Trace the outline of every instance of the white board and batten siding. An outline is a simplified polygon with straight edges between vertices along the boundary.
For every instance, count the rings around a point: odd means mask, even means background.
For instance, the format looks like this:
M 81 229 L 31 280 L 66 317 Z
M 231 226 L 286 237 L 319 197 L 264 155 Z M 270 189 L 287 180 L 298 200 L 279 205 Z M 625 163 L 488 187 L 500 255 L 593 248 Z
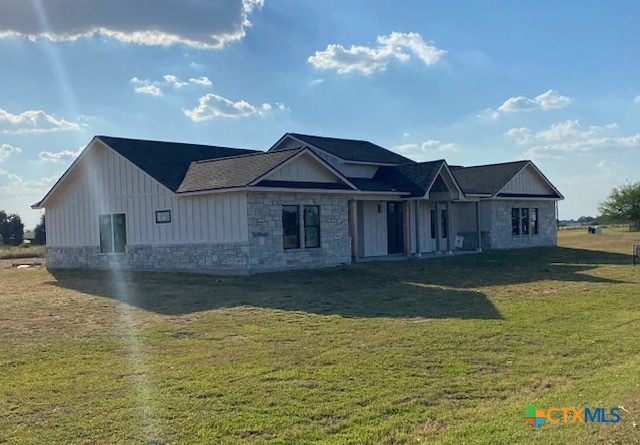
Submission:
M 242 242 L 248 241 L 247 206 L 245 193 L 226 193 L 187 197 L 176 196 L 163 186 L 117 153 L 97 142 L 72 172 L 62 188 L 58 189 L 46 205 L 47 231 L 47 244 L 54 247 L 91 246 L 99 245 L 99 215 L 121 213 L 126 215 L 127 245 L 152 245 Z M 171 210 L 172 223 L 156 223 L 155 211 Z
M 338 178 L 309 154 L 304 154 L 284 164 L 263 178 L 269 180 L 292 181 L 301 181 L 327 183 L 335 183 L 340 182 Z
M 555 193 L 551 187 L 546 182 L 530 165 L 528 165 L 515 175 L 503 188 L 500 192 L 503 193 L 523 194 L 546 195 L 550 195 Z
M 358 207 L 358 219 L 359 249 L 358 256 L 365 257 L 388 255 L 387 218 L 387 207 L 385 201 L 359 201 L 357 205 Z

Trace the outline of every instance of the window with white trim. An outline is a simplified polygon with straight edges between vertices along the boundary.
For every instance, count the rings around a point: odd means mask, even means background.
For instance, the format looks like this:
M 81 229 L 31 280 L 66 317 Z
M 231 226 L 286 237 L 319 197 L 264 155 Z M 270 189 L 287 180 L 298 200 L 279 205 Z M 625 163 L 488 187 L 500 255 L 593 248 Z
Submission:
M 125 214 L 108 214 L 108 215 L 99 215 L 100 253 L 124 253 L 125 251 L 127 241 L 126 232 L 126 219 Z
M 512 236 L 524 236 L 539 235 L 539 208 L 516 207 L 511 208 L 511 216 Z

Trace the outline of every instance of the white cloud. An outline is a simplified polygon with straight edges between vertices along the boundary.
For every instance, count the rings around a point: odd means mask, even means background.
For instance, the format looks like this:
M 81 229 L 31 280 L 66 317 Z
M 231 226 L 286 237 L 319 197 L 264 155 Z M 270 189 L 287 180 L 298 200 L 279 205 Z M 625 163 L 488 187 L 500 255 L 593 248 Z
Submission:
M 637 95 L 634 99 L 634 101 L 636 104 L 640 104 L 640 95 L 638 97 Z
M 573 102 L 573 98 L 561 95 L 556 91 L 551 89 L 537 96 L 532 99 L 524 96 L 511 97 L 502 103 L 497 109 L 488 108 L 476 116 L 490 120 L 495 120 L 503 113 L 526 112 L 541 110 L 542 111 L 565 108 Z
M 525 127 L 518 128 L 513 128 L 509 130 L 504 134 L 511 137 L 515 140 L 517 144 L 522 145 L 527 143 L 532 140 L 532 134 L 530 129 Z
M 207 87 L 211 87 L 212 83 L 208 77 L 200 77 L 198 78 L 190 78 L 188 82 L 190 84 L 202 86 Z
M 134 84 L 134 91 L 138 94 L 146 94 L 154 96 L 162 96 L 163 92 L 162 88 L 167 87 L 172 87 L 178 89 L 190 86 L 207 87 L 211 87 L 213 82 L 207 77 L 191 78 L 187 81 L 182 81 L 175 75 L 168 74 L 163 76 L 161 81 L 152 81 L 149 79 L 142 80 L 135 76 L 130 81 L 133 86 Z
M 14 147 L 10 145 L 6 144 L 2 144 L 1 146 L 0 144 L 0 162 L 4 161 L 7 158 L 12 154 L 22 153 L 22 149 L 18 147 Z
M 199 99 L 198 106 L 190 110 L 183 110 L 184 114 L 195 122 L 200 122 L 210 120 L 221 117 L 226 118 L 240 118 L 255 115 L 263 116 L 274 111 L 274 107 L 282 111 L 288 108 L 283 104 L 276 101 L 275 106 L 265 102 L 261 106 L 257 107 L 243 100 L 235 102 L 213 93 L 209 93 Z
M 258 113 L 257 108 L 243 100 L 235 102 L 215 94 L 210 93 L 199 98 L 199 105 L 191 110 L 184 110 L 185 115 L 196 122 L 207 121 L 219 117 L 237 118 L 250 116 Z
M 421 147 L 423 151 L 437 151 L 441 152 L 448 151 L 457 151 L 456 144 L 450 143 L 443 143 L 437 140 L 429 140 L 422 143 Z
M 64 150 L 57 152 L 43 151 L 39 153 L 39 158 L 44 161 L 51 162 L 71 161 L 78 157 L 82 151 L 83 147 L 76 151 L 68 150 Z
M 614 123 L 599 126 L 595 125 L 583 128 L 578 120 L 569 120 L 551 125 L 548 129 L 541 130 L 533 134 L 531 130 L 525 127 L 511 129 L 505 134 L 514 138 L 517 144 L 528 146 L 527 150 L 521 154 L 522 159 L 541 159 L 545 158 L 562 159 L 569 153 L 584 152 L 600 149 L 631 148 L 640 146 L 640 134 L 620 137 L 608 134 L 618 129 L 618 125 Z
M 432 160 L 437 153 L 457 151 L 458 148 L 456 144 L 452 143 L 446 143 L 436 140 L 427 140 L 420 144 L 412 143 L 394 146 L 392 150 L 417 161 L 423 161 Z
M 162 92 L 160 88 L 154 85 L 142 85 L 144 86 L 135 87 L 134 91 L 135 91 L 136 94 L 142 94 L 154 96 L 159 97 L 157 96 L 162 96 Z
M 324 82 L 324 79 L 322 78 L 316 78 L 318 79 L 314 79 L 311 81 L 311 85 L 318 85 Z
M 379 36 L 377 40 L 379 46 L 373 47 L 351 45 L 348 49 L 338 44 L 329 44 L 324 51 L 316 51 L 315 55 L 309 57 L 308 62 L 318 69 L 335 69 L 339 74 L 356 73 L 370 75 L 376 72 L 383 71 L 387 68 L 388 64 L 395 60 L 402 62 L 408 62 L 413 55 L 427 65 L 432 65 L 438 62 L 446 52 L 424 42 L 422 36 L 417 33 L 403 33 L 393 32 L 387 36 Z
M 10 189 L 7 187 L 15 186 L 20 187 L 12 191 L 20 193 L 20 188 L 47 188 L 53 184 L 57 178 L 56 176 L 48 177 L 43 177 L 38 180 L 24 180 L 21 176 L 11 173 L 0 168 L 0 186 L 4 194 Z
M 0 134 L 10 134 L 39 133 L 57 131 L 79 130 L 80 126 L 76 123 L 70 122 L 64 119 L 49 115 L 41 110 L 29 110 L 16 115 L 0 108 Z
M 562 96 L 556 91 L 551 89 L 546 92 L 539 95 L 532 99 L 524 96 L 513 97 L 506 100 L 498 109 L 499 111 L 506 112 L 530 111 L 539 110 L 543 110 L 545 111 L 550 109 L 563 108 L 572 103 L 573 99 L 567 96 Z
M 264 5 L 264 0 L 189 1 L 181 2 L 175 1 L 139 0 L 132 2 L 128 0 L 66 0 L 35 2 L 16 0 L 0 1 L 0 38 L 22 36 L 34 40 L 45 38 L 53 41 L 64 40 L 73 41 L 80 38 L 98 35 L 125 42 L 152 46 L 182 44 L 205 49 L 221 48 L 229 43 L 243 38 L 246 34 L 246 28 L 252 25 L 248 18 L 254 10 Z M 48 26 L 43 30 L 43 16 Z

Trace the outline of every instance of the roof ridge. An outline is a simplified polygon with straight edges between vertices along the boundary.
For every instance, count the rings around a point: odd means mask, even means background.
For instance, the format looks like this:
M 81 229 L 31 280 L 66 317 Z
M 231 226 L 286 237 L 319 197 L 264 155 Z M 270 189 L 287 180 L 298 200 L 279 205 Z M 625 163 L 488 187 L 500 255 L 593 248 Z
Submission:
M 258 151 L 260 150 L 245 148 L 234 147 L 230 147 L 215 145 L 209 145 L 196 143 L 182 142 L 161 140 L 147 139 L 134 138 L 114 136 L 104 135 L 95 135 L 94 137 L 99 139 L 103 138 L 107 138 L 111 139 L 132 141 L 143 142 L 147 142 L 169 144 L 185 145 L 201 147 L 212 148 L 218 148 L 238 150 L 254 151 Z
M 307 134 L 290 132 L 291 133 L 286 133 L 294 137 L 299 136 L 304 136 L 322 139 L 326 139 L 339 140 L 345 141 L 364 142 L 379 146 L 379 147 L 384 148 L 370 141 L 362 139 L 341 138 L 335 137 L 323 136 Z
M 453 166 L 458 168 L 455 170 L 466 169 L 495 166 L 512 164 L 525 163 L 532 162 L 529 160 L 521 160 L 517 161 L 501 162 L 496 163 L 484 164 L 480 165 L 466 166 Z
M 253 156 L 264 155 L 270 155 L 279 154 L 284 152 L 297 151 L 301 151 L 305 148 L 290 148 L 292 149 L 287 149 L 272 151 L 258 151 L 258 152 L 239 155 L 235 155 L 216 158 L 193 161 L 192 164 L 205 163 L 227 160 L 231 159 L 244 158 Z

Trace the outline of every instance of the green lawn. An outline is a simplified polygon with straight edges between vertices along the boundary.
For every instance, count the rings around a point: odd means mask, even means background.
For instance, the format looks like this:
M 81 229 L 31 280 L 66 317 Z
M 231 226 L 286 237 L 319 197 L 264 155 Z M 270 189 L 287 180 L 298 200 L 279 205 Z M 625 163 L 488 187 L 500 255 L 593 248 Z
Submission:
M 610 228 L 601 236 L 587 236 L 585 231 L 561 231 L 561 247 L 490 253 L 419 261 L 367 263 L 332 269 L 228 278 L 162 274 L 123 274 L 103 272 L 66 272 L 53 275 L 42 269 L 0 269 L 0 443 L 35 444 L 264 444 L 325 443 L 329 444 L 502 443 L 553 444 L 640 443 L 640 386 L 640 267 L 631 267 L 631 244 L 640 242 L 640 235 Z M 542 410 L 554 406 L 624 407 L 622 422 L 615 424 L 543 424 L 536 431 L 519 417 L 530 403 Z

